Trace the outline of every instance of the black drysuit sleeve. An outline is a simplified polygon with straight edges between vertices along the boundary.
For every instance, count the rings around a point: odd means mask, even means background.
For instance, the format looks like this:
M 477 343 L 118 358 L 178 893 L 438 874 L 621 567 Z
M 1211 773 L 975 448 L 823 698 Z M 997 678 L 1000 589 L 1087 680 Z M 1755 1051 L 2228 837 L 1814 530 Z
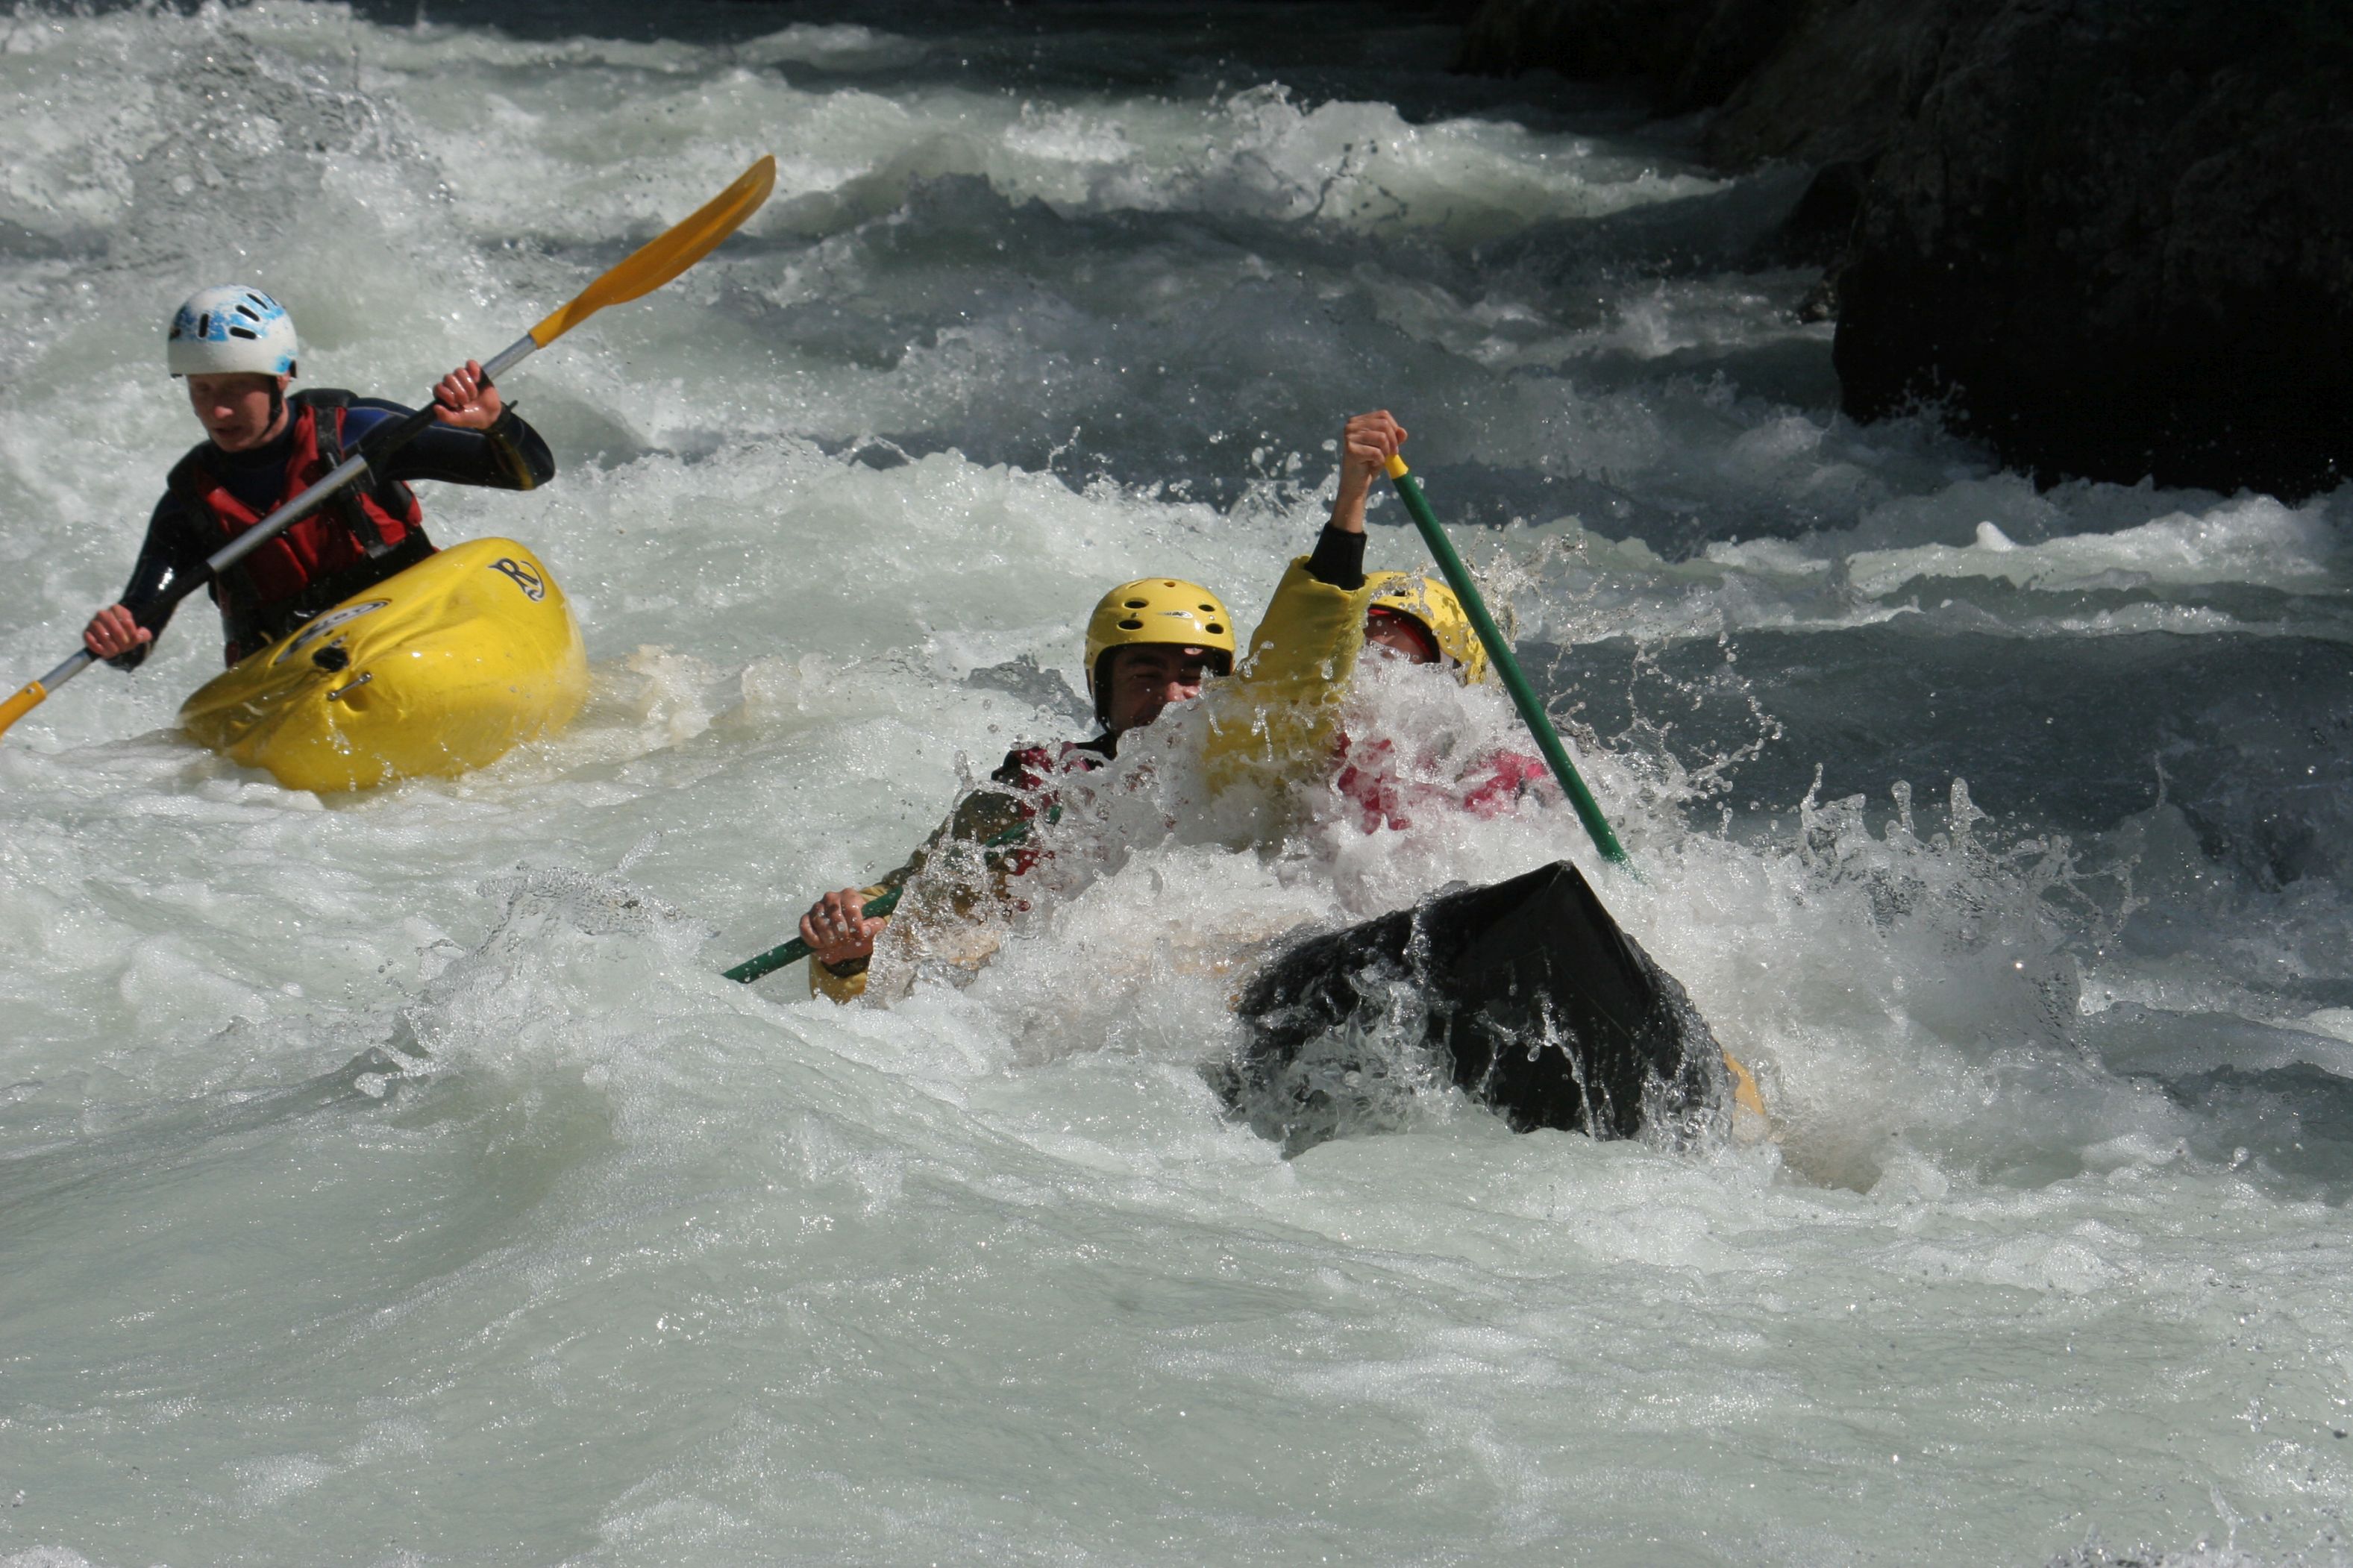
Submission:
M 1362 586 L 1366 577 L 1363 566 L 1367 537 L 1364 532 L 1351 532 L 1325 524 L 1307 562 L 1307 573 L 1317 581 L 1352 593 Z

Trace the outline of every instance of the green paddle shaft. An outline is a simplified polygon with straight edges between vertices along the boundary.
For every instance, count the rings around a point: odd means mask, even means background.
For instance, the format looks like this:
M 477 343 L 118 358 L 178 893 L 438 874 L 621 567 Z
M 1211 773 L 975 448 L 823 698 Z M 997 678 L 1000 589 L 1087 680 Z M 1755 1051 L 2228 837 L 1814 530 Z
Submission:
M 1546 710 L 1527 680 L 1457 552 L 1403 460 L 1391 457 L 1387 469 L 1448 584 L 1451 586 L 1513 700 L 1597 847 L 1609 861 L 1632 870 L 1631 864 L 1597 803 L 1572 763 Z
M 741 983 L 749 984 L 808 956 L 811 950 L 805 941 L 797 937 L 723 972 L 724 977 Z M 903 888 L 891 889 L 863 903 L 862 918 L 879 918 L 888 914 L 894 909 L 903 891 Z
M 724 977 L 746 984 L 809 956 L 811 951 L 807 942 L 797 937 L 723 972 Z M 1022 842 L 1032 829 L 1029 821 L 1021 821 L 987 839 L 981 846 L 984 855 Z M 904 889 L 904 884 L 882 892 L 861 905 L 861 918 L 878 918 L 889 915 L 898 903 Z M 1049 813 L 1049 821 L 1059 816 L 1059 805 Z

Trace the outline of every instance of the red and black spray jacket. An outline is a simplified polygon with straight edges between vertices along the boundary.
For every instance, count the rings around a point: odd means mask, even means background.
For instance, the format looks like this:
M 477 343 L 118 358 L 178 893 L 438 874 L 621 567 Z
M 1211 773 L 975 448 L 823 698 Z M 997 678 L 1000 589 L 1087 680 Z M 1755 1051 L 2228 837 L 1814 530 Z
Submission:
M 996 808 L 1006 817 L 1006 833 L 1016 821 L 1034 826 L 1041 816 L 1050 821 L 1060 809 L 1059 794 L 1065 777 L 1102 767 L 1113 756 L 1116 739 L 1109 733 L 1086 742 L 1029 746 L 1010 752 L 992 775 L 992 781 L 1013 793 L 1005 795 L 987 791 L 972 798 L 1003 803 Z M 1018 876 L 1035 867 L 1042 852 L 1033 834 L 999 850 L 995 860 L 1004 879 Z
M 554 460 L 543 439 L 509 409 L 491 430 L 476 431 L 436 424 L 372 467 L 367 475 L 231 568 L 209 586 L 224 620 L 227 662 L 233 663 L 320 613 L 433 553 L 409 480 L 419 479 L 526 490 L 554 476 Z M 338 465 L 372 427 L 409 412 L 396 404 L 323 388 L 290 396 L 287 431 L 263 449 L 230 454 L 206 441 L 191 449 L 172 470 L 122 602 L 160 635 L 170 610 L 143 613 L 182 574 L 200 569 L 204 559 Z M 132 668 L 147 651 L 142 647 L 111 662 Z
M 1025 830 L 1053 818 L 1059 810 L 1061 785 L 1071 775 L 1102 767 L 1113 755 L 1116 737 L 1106 733 L 1085 742 L 1035 745 L 1013 749 L 990 776 L 991 787 L 977 788 L 962 799 L 949 817 L 908 861 L 861 890 L 869 900 L 903 887 L 929 868 L 934 877 L 931 901 L 937 913 L 966 918 L 986 899 L 1008 897 L 1007 883 L 1035 867 L 1044 852 Z M 846 1001 L 860 993 L 869 960 L 862 957 L 839 966 L 812 963 L 812 984 L 820 993 Z
M 1555 784 L 1548 764 L 1540 758 L 1502 747 L 1478 755 L 1463 767 L 1450 769 L 1436 756 L 1417 757 L 1410 767 L 1401 761 L 1392 741 L 1382 736 L 1360 742 L 1344 731 L 1337 736 L 1334 789 L 1354 810 L 1358 826 L 1368 834 L 1385 826 L 1400 831 L 1412 826 L 1412 811 L 1461 812 L 1487 820 L 1510 813 L 1524 796 L 1544 796 Z
M 1102 767 L 1113 755 L 1115 737 L 1105 734 L 1085 742 L 1042 744 L 1013 749 L 990 776 L 990 787 L 978 787 L 960 800 L 951 816 L 906 864 L 883 878 L 878 889 L 900 887 L 952 848 L 985 863 L 985 878 L 971 875 L 978 867 L 961 867 L 954 900 L 960 907 L 986 895 L 1000 894 L 1006 883 L 1035 867 L 1042 852 L 1029 829 L 1059 815 L 1062 784 L 1071 775 Z

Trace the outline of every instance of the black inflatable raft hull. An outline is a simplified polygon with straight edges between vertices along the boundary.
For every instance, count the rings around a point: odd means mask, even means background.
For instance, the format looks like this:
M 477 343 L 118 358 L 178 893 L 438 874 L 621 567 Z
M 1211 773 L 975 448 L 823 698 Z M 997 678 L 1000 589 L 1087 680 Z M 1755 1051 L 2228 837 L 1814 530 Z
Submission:
M 1304 939 L 1278 954 L 1247 985 L 1237 1008 L 1246 1037 L 1219 1086 L 1232 1110 L 1294 1152 L 1367 1121 L 1435 1075 L 1502 1114 L 1514 1131 L 1561 1128 L 1603 1138 L 1632 1136 L 1649 1124 L 1672 1132 L 1694 1131 L 1726 1102 L 1721 1050 L 1680 984 L 1623 933 L 1574 865 L 1563 861 L 1499 884 L 1449 893 L 1345 930 Z

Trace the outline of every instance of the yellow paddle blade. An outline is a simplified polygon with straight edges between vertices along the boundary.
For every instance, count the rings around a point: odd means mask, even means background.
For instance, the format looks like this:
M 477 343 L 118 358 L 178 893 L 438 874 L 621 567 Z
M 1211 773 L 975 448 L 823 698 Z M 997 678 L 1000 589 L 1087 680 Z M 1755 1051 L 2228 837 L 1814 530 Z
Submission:
M 48 694 L 42 681 L 35 680 L 27 684 L 0 706 L 0 732 L 4 732 L 18 720 L 44 700 Z
M 774 155 L 765 155 L 711 202 L 643 247 L 593 282 L 587 289 L 532 328 L 529 336 L 542 348 L 605 307 L 637 299 L 677 277 L 715 247 L 764 204 L 773 190 L 776 173 Z

